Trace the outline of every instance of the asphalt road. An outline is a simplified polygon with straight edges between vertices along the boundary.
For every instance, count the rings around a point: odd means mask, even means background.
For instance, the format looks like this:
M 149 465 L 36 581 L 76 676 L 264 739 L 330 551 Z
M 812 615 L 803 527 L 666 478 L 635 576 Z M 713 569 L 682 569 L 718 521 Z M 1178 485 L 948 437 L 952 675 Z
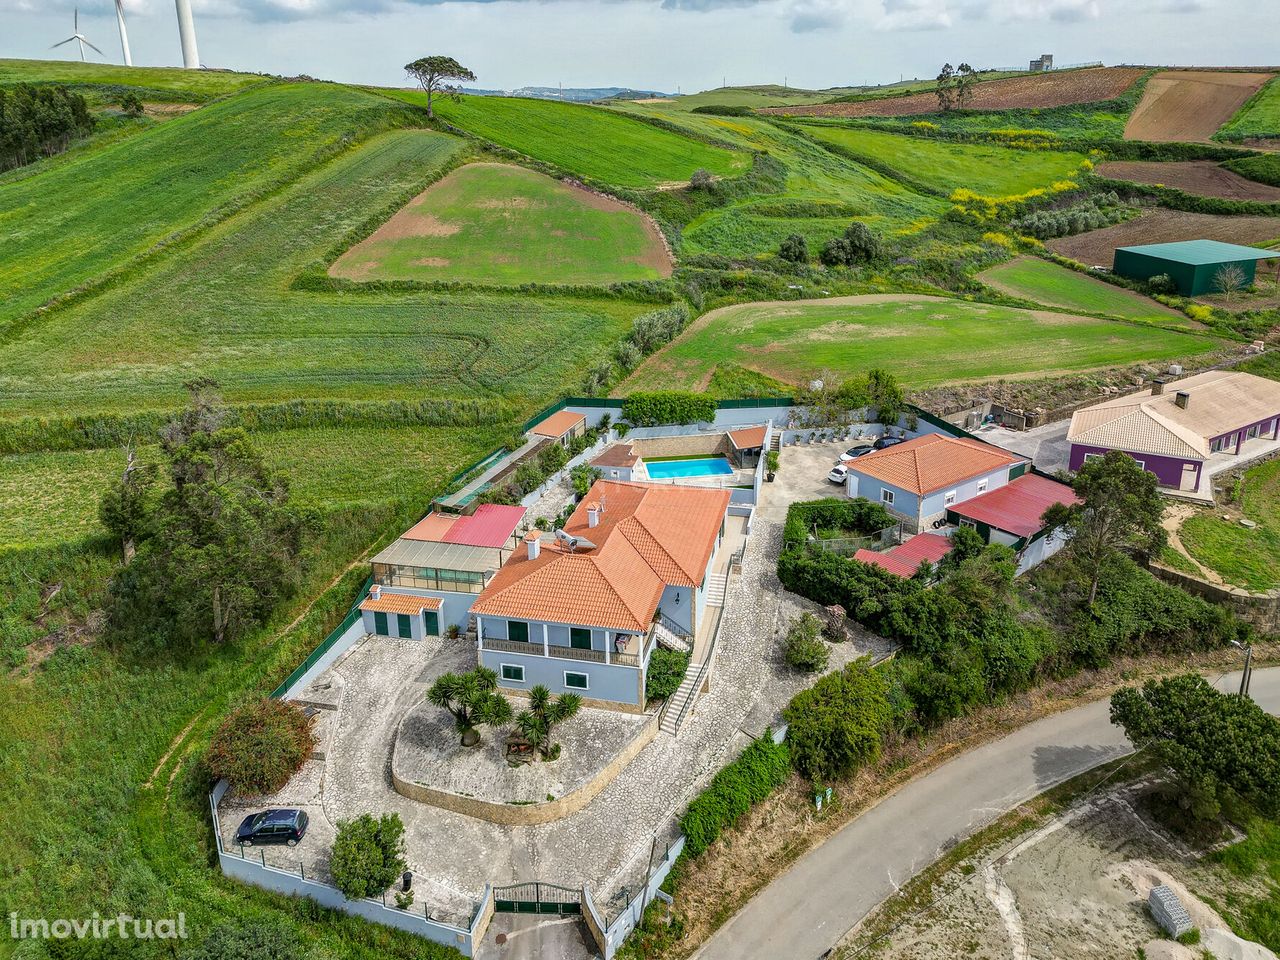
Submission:
M 695 955 L 700 960 L 815 960 L 900 886 L 954 845 L 1025 801 L 1097 765 L 1132 752 L 1123 732 L 1110 724 L 1106 699 L 1037 721 L 1000 740 L 957 757 L 910 784 L 848 824 L 757 895 Z M 1280 668 L 1256 669 L 1251 684 L 1252 697 L 1271 713 L 1280 715 Z M 1221 690 L 1238 690 L 1239 673 L 1227 675 L 1219 684 Z

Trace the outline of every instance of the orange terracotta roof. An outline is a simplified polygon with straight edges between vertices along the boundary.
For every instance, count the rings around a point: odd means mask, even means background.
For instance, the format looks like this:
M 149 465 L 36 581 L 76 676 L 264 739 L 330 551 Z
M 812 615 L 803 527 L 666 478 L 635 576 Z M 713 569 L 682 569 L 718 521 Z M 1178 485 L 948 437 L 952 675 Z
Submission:
M 954 437 L 941 434 L 929 434 L 874 452 L 847 464 L 851 472 L 879 479 L 896 487 L 921 495 L 954 486 L 959 483 L 1023 461 L 1022 457 L 974 439 Z
M 598 481 L 564 526 L 565 533 L 583 541 L 573 553 L 561 541 L 542 543 L 538 558 L 529 560 L 527 547 L 515 551 L 472 605 L 472 613 L 594 626 L 633 632 L 647 631 L 665 586 L 695 587 L 700 584 L 717 541 L 730 498 L 729 491 L 692 487 Z M 587 504 L 600 502 L 605 507 L 595 528 L 588 525 Z
M 752 427 L 730 432 L 729 437 L 735 448 L 741 450 L 762 447 L 765 439 L 766 427 L 762 425 L 757 427 Z
M 360 604 L 360 610 L 378 612 L 417 615 L 426 610 L 439 610 L 443 601 L 439 598 L 383 592 L 378 598 L 368 597 Z
M 533 427 L 531 431 L 534 435 L 555 438 L 560 438 L 573 429 L 580 423 L 585 422 L 585 415 L 567 410 L 562 410 L 545 419 Z

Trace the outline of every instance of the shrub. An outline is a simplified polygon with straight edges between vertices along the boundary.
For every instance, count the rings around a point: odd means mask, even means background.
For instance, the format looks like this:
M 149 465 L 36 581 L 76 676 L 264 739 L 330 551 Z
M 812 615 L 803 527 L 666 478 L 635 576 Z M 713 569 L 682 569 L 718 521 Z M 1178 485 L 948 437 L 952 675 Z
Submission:
M 675 651 L 657 647 L 651 655 L 646 680 L 646 700 L 653 701 L 667 699 L 675 693 L 686 674 L 691 656 L 688 652 Z
M 291 932 L 278 923 L 249 920 L 221 923 L 213 929 L 194 950 L 182 954 L 186 960 L 302 960 L 305 954 L 299 942 Z
M 704 190 L 710 188 L 714 181 L 712 174 L 705 169 L 699 168 L 693 172 L 690 178 L 690 188 L 698 190 Z
M 716 410 L 715 399 L 703 394 L 675 391 L 636 392 L 625 398 L 622 410 L 622 417 L 636 426 L 649 426 L 669 424 L 688 424 L 714 421 Z
M 881 243 L 865 224 L 856 221 L 840 236 L 829 240 L 821 250 L 819 258 L 825 266 L 851 266 L 877 259 L 881 254 Z
M 796 263 L 807 263 L 809 259 L 809 252 L 806 238 L 799 234 L 792 234 L 783 240 L 779 248 L 779 257 L 784 260 Z
M 790 768 L 789 750 L 785 744 L 775 744 L 769 731 L 751 743 L 742 754 L 719 772 L 705 790 L 693 800 L 680 820 L 680 828 L 686 837 L 685 852 L 691 856 L 699 856 L 727 829 L 733 826 L 756 804 L 764 800 L 788 779 Z
M 143 116 L 144 112 L 144 107 L 142 102 L 138 96 L 132 92 L 128 92 L 123 95 L 120 102 L 120 106 L 123 113 L 127 116 L 134 118 Z
M 570 480 L 577 498 L 585 497 L 594 483 L 603 476 L 602 472 L 586 463 L 581 463 L 570 469 Z
M 885 508 L 864 498 L 853 499 L 830 497 L 817 500 L 796 502 L 789 506 L 783 532 L 783 542 L 787 545 L 804 543 L 815 529 L 838 529 L 852 536 L 868 535 L 892 525 L 894 521 Z M 826 605 L 841 602 L 835 599 L 812 598 Z
M 784 658 L 788 665 L 805 672 L 819 672 L 826 669 L 830 655 L 828 647 L 821 637 L 822 625 L 812 613 L 805 612 L 790 627 L 783 641 Z
M 692 113 L 737 117 L 753 116 L 753 110 L 745 105 L 727 105 L 707 104 L 692 108 Z
M 222 723 L 214 736 L 207 755 L 207 764 L 214 777 L 227 780 L 239 791 L 250 794 L 271 794 L 282 788 L 307 759 L 315 745 L 310 719 L 291 703 L 265 697 L 238 708 Z
M 813 782 L 824 782 L 850 774 L 863 765 L 877 759 L 892 715 L 883 677 L 871 668 L 866 657 L 818 680 L 813 687 L 795 695 L 782 714 L 788 725 L 786 737 L 794 767 Z
M 1176 294 L 1178 290 L 1176 283 L 1170 275 L 1166 274 L 1158 274 L 1147 279 L 1146 286 L 1149 292 L 1154 295 L 1156 294 L 1171 295 Z
M 339 821 L 328 867 L 335 884 L 349 901 L 380 895 L 398 879 L 407 868 L 404 849 L 404 826 L 398 814 L 390 813 L 375 819 L 371 814 L 363 814 L 353 819 Z

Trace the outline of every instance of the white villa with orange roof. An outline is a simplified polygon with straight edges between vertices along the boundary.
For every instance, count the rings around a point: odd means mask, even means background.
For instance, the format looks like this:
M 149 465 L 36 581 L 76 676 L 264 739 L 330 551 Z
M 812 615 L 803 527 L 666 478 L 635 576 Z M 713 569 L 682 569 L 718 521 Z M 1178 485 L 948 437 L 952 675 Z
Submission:
M 474 602 L 480 663 L 498 673 L 501 688 L 518 692 L 542 683 L 554 693 L 573 692 L 598 705 L 634 711 L 644 710 L 646 673 L 653 648 L 659 639 L 673 646 L 687 645 L 696 634 L 705 608 L 707 582 L 722 542 L 730 495 L 727 490 L 620 482 L 598 480 L 561 531 L 553 535 L 531 531 Z

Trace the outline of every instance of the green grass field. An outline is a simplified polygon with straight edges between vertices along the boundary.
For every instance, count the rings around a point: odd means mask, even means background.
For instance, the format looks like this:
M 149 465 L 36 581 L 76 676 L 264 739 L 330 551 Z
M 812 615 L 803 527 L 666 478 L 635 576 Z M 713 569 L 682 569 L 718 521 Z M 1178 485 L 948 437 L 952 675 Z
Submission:
M 1240 501 L 1242 513 L 1258 525 L 1250 530 L 1233 520 L 1223 520 L 1218 514 L 1198 513 L 1183 523 L 1179 535 L 1188 553 L 1204 566 L 1213 570 L 1229 583 L 1248 590 L 1261 592 L 1280 587 L 1280 461 L 1270 461 L 1251 468 L 1245 474 Z
M 333 275 L 355 280 L 438 280 L 506 284 L 536 282 L 558 284 L 597 284 L 658 278 L 671 272 L 669 262 L 659 232 L 634 210 L 522 167 L 479 163 L 460 167 L 404 207 L 376 233 L 342 255 L 329 271 Z
M 744 172 L 750 163 L 747 155 L 683 136 L 598 107 L 532 99 L 476 96 L 465 96 L 459 101 L 435 100 L 435 111 L 442 119 L 480 137 L 566 171 L 619 187 L 645 189 L 664 184 L 684 182 L 699 168 L 719 176 L 733 176 Z M 408 103 L 425 105 L 425 96 L 416 91 L 387 91 Z
M 1224 139 L 1239 139 L 1253 137 L 1275 137 L 1280 134 L 1280 77 L 1273 77 L 1247 101 L 1235 115 L 1222 126 L 1214 137 Z
M 1199 354 L 1216 348 L 1218 340 L 1159 328 L 1061 314 L 1043 315 L 1007 307 L 953 300 L 894 301 L 882 297 L 855 303 L 744 304 L 715 311 L 641 366 L 624 386 L 624 390 L 692 388 L 703 384 L 720 364 L 734 364 L 793 385 L 828 369 L 843 378 L 878 366 L 894 373 L 909 389 L 1034 372 L 1046 374 Z
M 1056 181 L 1066 180 L 1077 174 L 1085 158 L 1083 154 L 1067 151 L 1029 151 L 903 136 L 868 129 L 844 128 L 820 124 L 804 124 L 803 129 L 810 135 L 878 165 L 898 171 L 908 180 L 914 180 L 945 194 L 959 188 L 965 188 L 986 196 L 1012 196 L 1037 188 L 1046 188 Z
M 165 91 L 193 101 L 202 101 L 238 92 L 255 85 L 271 82 L 270 78 L 258 75 L 228 71 L 192 70 L 177 68 L 138 67 L 69 61 L 0 59 L 0 85 L 30 82 L 141 88 L 152 91 Z
M 1191 323 L 1185 315 L 1138 294 L 1049 262 L 1028 257 L 1016 259 L 989 269 L 979 276 L 981 280 L 1004 292 L 1031 301 L 1072 311 L 1166 324 L 1187 325 Z
M 823 91 L 786 89 L 778 85 L 765 85 L 746 87 L 723 87 L 677 97 L 668 102 L 659 102 L 640 105 L 658 111 L 690 111 L 698 107 L 710 105 L 755 108 L 822 103 L 842 94 L 842 90 L 831 90 Z
M 209 223 L 253 197 L 290 181 L 342 147 L 344 141 L 401 122 L 405 111 L 386 99 L 330 84 L 271 85 L 168 121 L 124 141 L 80 154 L 74 161 L 0 187 L 0 233 L 5 236 L 5 255 L 0 260 L 0 337 L 6 324 L 51 300 L 113 270 L 202 223 Z

